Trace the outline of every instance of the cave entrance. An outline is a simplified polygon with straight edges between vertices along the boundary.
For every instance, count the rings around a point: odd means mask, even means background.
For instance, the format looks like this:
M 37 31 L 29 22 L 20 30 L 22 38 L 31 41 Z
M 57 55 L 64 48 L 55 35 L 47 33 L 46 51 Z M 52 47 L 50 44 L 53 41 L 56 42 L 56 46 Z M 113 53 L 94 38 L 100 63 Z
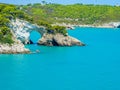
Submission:
M 118 25 L 117 28 L 120 28 L 120 25 Z
M 30 34 L 30 43 L 33 44 L 37 44 L 38 40 L 41 38 L 41 34 L 40 33 L 36 31 L 32 31 Z

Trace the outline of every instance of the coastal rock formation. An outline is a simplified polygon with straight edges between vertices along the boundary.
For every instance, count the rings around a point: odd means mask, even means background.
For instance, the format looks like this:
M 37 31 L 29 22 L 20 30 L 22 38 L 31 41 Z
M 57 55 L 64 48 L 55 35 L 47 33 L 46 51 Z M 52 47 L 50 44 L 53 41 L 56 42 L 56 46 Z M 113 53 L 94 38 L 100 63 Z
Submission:
M 41 27 L 37 25 L 29 23 L 29 22 L 23 20 L 17 19 L 13 20 L 11 20 L 10 27 L 12 31 L 16 38 L 20 40 L 22 43 L 26 44 L 30 44 L 31 42 L 29 38 L 30 37 L 30 33 L 33 31 L 36 31 L 40 33 L 41 35 L 41 36 L 46 32 L 45 27 L 42 27 L 41 25 Z
M 82 46 L 86 45 L 84 44 L 80 41 L 79 40 L 68 35 L 65 36 L 59 33 L 57 34 L 50 34 L 46 33 L 45 27 L 40 26 L 33 24 L 30 23 L 26 21 L 18 19 L 14 19 L 16 20 L 11 20 L 11 22 L 9 26 L 10 26 L 11 31 L 13 35 L 13 39 L 14 43 L 10 45 L 11 44 L 1 44 L 0 42 L 0 54 L 10 54 L 25 53 L 30 53 L 30 50 L 26 48 L 25 48 L 24 44 L 32 43 L 32 42 L 29 37 L 30 37 L 30 33 L 35 30 L 36 31 L 40 33 L 42 37 L 39 41 L 38 43 L 39 45 L 54 46 L 70 46 L 77 45 Z
M 0 44 L 0 54 L 12 54 L 25 53 L 30 53 L 30 50 L 24 47 L 24 44 L 20 43 L 22 42 L 18 40 L 13 44 L 9 45 L 10 44 Z
M 86 44 L 84 44 L 80 41 L 77 39 L 70 36 L 65 36 L 61 34 L 54 34 L 56 35 L 52 34 L 47 34 L 45 33 L 39 41 L 38 44 L 40 45 L 53 46 L 72 46 L 76 45 L 80 46 L 84 46 Z
M 30 33 L 33 31 L 36 31 L 40 33 L 42 38 L 39 40 L 38 44 L 40 45 L 55 46 L 71 46 L 76 45 L 83 46 L 84 44 L 78 40 L 70 36 L 69 35 L 65 36 L 59 33 L 60 34 L 50 34 L 46 33 L 45 27 L 40 26 L 33 24 L 30 23 L 26 21 L 18 19 L 14 20 L 11 20 L 11 24 L 10 26 L 12 31 L 16 38 L 20 40 L 22 43 L 26 44 L 30 43 L 28 44 L 32 43 L 29 38 L 30 37 Z

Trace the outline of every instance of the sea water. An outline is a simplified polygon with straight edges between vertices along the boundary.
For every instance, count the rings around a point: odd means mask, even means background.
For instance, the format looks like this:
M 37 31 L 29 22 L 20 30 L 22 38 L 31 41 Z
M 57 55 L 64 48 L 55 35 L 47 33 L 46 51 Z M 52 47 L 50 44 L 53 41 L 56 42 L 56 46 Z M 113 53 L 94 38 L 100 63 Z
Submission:
M 37 46 L 36 44 L 32 45 L 27 45 L 26 47 L 30 49 L 32 50 L 30 51 L 40 50 L 40 53 L 34 54 L 18 54 L 8 55 L 10 54 L 5 55 L 1 54 L 0 57 L 0 90 L 120 90 L 120 29 L 116 29 L 94 28 L 79 28 L 77 26 L 75 30 L 70 30 L 68 31 L 70 35 L 75 37 L 77 38 L 86 44 L 86 46 L 82 47 L 78 46 L 70 47 L 57 47 Z

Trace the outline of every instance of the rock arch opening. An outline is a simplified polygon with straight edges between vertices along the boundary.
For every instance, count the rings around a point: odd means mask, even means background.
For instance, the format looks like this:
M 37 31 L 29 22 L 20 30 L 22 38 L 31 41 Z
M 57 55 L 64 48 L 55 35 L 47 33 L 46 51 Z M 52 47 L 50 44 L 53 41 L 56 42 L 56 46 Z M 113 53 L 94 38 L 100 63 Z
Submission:
M 40 38 L 41 38 L 41 34 L 37 31 L 33 31 L 31 32 L 30 33 L 30 38 L 29 36 L 30 44 L 37 44 Z

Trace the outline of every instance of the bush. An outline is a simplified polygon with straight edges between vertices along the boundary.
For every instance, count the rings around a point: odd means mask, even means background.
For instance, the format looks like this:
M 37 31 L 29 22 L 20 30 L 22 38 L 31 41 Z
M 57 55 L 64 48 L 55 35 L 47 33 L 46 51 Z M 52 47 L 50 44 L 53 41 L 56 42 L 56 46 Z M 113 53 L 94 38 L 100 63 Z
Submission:
M 57 26 L 53 26 L 48 23 L 44 21 L 38 21 L 37 24 L 40 25 L 45 26 L 47 31 L 47 33 L 53 34 L 60 33 L 64 35 L 66 35 L 67 32 L 65 27 L 56 25 Z

